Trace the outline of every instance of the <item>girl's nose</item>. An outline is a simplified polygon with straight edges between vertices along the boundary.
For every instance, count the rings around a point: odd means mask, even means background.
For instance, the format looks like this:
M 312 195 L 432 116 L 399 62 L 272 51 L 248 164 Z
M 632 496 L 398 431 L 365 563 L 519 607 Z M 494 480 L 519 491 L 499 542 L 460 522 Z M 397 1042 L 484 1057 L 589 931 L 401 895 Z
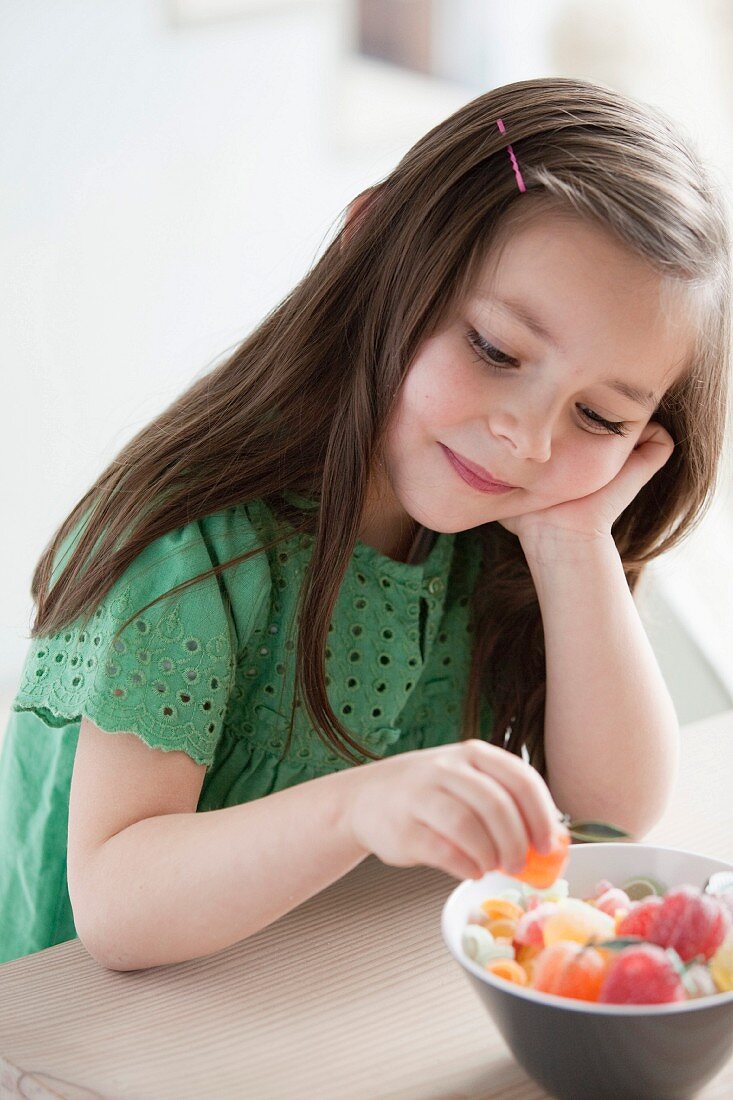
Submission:
M 547 462 L 551 455 L 551 425 L 545 417 L 538 416 L 531 419 L 529 415 L 515 416 L 507 411 L 495 412 L 490 421 L 492 433 L 507 446 L 518 460 L 529 460 L 537 462 Z

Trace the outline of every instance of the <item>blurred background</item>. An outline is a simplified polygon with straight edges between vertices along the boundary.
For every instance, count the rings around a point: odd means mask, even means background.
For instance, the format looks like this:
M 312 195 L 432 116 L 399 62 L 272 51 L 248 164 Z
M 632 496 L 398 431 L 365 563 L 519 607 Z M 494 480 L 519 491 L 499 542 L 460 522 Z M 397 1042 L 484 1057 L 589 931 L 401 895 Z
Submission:
M 730 200 L 733 144 L 728 118 L 733 95 L 733 5 L 723 0 L 435 0 L 34 0 L 0 6 L 0 130 L 3 134 L 0 217 L 3 293 L 0 327 L 3 351 L 2 509 L 5 535 L 0 550 L 0 739 L 28 647 L 33 610 L 29 584 L 33 567 L 57 525 L 126 441 L 246 335 L 310 268 L 338 230 L 350 200 L 388 173 L 417 139 L 467 101 L 500 84 L 537 76 L 564 75 L 599 81 L 665 109 L 685 128 Z M 689 539 L 649 569 L 639 598 L 642 616 L 683 724 L 733 707 L 733 468 L 729 439 L 719 492 L 708 515 Z

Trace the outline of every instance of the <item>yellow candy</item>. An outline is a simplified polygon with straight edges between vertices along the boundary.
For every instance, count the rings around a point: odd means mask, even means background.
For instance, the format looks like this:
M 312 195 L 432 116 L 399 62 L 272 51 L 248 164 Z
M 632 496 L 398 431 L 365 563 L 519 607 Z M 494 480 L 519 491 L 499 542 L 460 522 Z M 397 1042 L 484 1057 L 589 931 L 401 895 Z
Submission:
M 559 902 L 556 911 L 547 918 L 543 930 L 544 945 L 549 946 L 561 940 L 571 940 L 584 944 L 590 940 L 612 938 L 615 934 L 615 920 L 595 907 L 579 899 L 570 898 Z
M 496 919 L 487 922 L 486 927 L 495 938 L 507 938 L 511 941 L 513 938 L 517 922 L 513 920 L 503 919 Z
M 618 933 L 619 926 L 624 918 L 628 914 L 628 910 L 624 908 L 620 908 L 615 911 L 614 917 L 615 925 L 615 932 Z
M 481 908 L 488 918 L 492 919 L 501 918 L 517 921 L 524 915 L 524 909 L 506 898 L 492 897 L 484 900 L 481 904 Z
M 731 931 L 711 959 L 709 965 L 710 972 L 716 985 L 721 992 L 733 991 L 733 931 Z

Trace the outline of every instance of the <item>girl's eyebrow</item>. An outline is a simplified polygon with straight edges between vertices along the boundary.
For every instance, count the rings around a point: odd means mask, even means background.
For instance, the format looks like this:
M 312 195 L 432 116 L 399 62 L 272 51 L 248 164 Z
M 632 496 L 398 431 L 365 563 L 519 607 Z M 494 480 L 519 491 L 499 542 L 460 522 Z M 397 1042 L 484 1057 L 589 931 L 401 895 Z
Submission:
M 644 391 L 620 380 L 606 380 L 600 384 L 608 386 L 624 396 L 641 405 L 652 409 L 656 408 L 659 402 L 655 394 L 650 391 Z
M 478 296 L 480 301 L 493 302 L 512 314 L 529 329 L 559 352 L 563 352 L 562 346 L 542 321 L 531 312 L 523 302 L 513 298 L 503 299 L 489 295 Z
M 495 297 L 484 296 L 479 300 L 486 301 L 492 301 L 512 314 L 527 327 L 556 350 L 562 353 L 563 349 L 556 337 L 552 334 L 544 323 L 528 309 L 526 305 L 520 301 L 512 298 L 502 299 Z M 609 387 L 638 404 L 654 410 L 660 401 L 653 392 L 642 390 L 629 383 L 619 380 L 604 380 L 601 384 Z

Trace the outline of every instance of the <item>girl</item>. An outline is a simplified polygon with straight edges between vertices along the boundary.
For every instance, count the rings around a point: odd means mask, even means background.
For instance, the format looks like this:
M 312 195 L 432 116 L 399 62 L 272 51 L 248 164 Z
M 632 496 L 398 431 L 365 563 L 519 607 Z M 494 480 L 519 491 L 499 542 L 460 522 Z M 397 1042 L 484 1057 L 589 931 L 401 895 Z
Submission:
M 460 877 L 522 866 L 529 842 L 547 851 L 561 810 L 643 833 L 661 816 L 677 767 L 677 718 L 632 600 L 644 566 L 688 533 L 711 499 L 723 440 L 729 365 L 730 244 L 723 201 L 692 150 L 665 116 L 608 88 L 573 79 L 522 81 L 477 97 L 417 142 L 387 178 L 351 204 L 346 224 L 314 268 L 228 359 L 192 386 L 126 446 L 67 517 L 40 558 L 31 580 L 37 614 L 0 761 L 0 958 L 8 960 L 79 935 L 93 957 L 112 970 L 138 969 L 212 954 L 260 929 L 341 876 L 370 853 L 395 866 L 426 864 Z

